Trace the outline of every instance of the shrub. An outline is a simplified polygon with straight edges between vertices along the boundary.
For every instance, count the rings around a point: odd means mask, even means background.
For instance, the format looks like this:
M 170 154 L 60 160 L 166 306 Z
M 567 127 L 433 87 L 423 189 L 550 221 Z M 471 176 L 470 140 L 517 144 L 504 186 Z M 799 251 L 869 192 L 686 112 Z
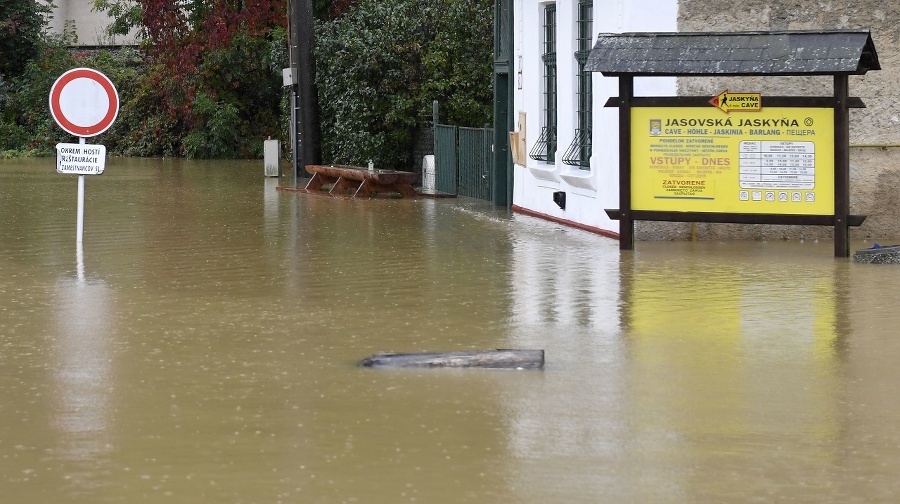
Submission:
M 18 76 L 10 80 L 7 98 L 3 107 L 2 119 L 4 124 L 3 129 L 13 134 L 3 142 L 2 149 L 7 150 L 14 150 L 24 155 L 44 156 L 54 154 L 56 142 L 71 141 L 71 137 L 57 126 L 50 113 L 48 103 L 48 96 L 53 83 L 64 72 L 79 65 L 75 57 L 66 51 L 62 39 L 43 43 L 38 57 L 25 64 Z
M 26 63 L 35 57 L 40 48 L 41 34 L 45 16 L 50 15 L 50 2 L 31 0 L 0 0 L 0 56 L 0 74 L 10 78 L 18 76 Z
M 492 2 L 459 0 L 360 0 L 356 8 L 337 18 L 320 24 L 317 31 L 316 63 L 320 105 L 322 112 L 322 144 L 324 161 L 361 165 L 371 158 L 379 167 L 401 169 L 408 165 L 413 132 L 421 117 L 430 117 L 432 100 L 440 101 L 446 118 L 459 123 L 480 126 L 491 120 Z
M 110 51 L 72 52 L 65 47 L 70 41 L 65 36 L 43 40 L 38 57 L 25 64 L 20 74 L 9 82 L 5 100 L 0 105 L 0 130 L 2 137 L 0 148 L 5 151 L 14 151 L 19 155 L 44 156 L 55 155 L 55 143 L 73 141 L 73 137 L 58 127 L 49 111 L 48 100 L 51 87 L 58 77 L 68 70 L 79 67 L 95 68 L 109 77 L 116 86 L 121 103 L 125 97 L 131 96 L 141 77 L 142 58 L 137 50 L 129 49 Z M 128 128 L 122 125 L 123 110 L 127 114 L 126 107 L 120 103 L 120 115 L 111 129 L 90 141 L 105 144 L 110 152 L 117 151 L 122 143 L 122 138 Z

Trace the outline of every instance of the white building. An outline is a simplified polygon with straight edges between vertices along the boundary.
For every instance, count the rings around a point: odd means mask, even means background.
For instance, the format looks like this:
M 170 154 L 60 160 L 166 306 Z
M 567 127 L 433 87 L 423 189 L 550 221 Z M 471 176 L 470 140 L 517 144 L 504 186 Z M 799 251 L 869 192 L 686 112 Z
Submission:
M 618 109 L 603 107 L 608 98 L 618 96 L 618 79 L 582 71 L 582 66 L 599 33 L 616 33 L 638 31 L 677 31 L 677 2 L 672 0 L 560 0 L 553 2 L 534 0 L 516 0 L 514 14 L 514 115 L 517 131 L 525 133 L 524 149 L 514 161 L 513 210 L 613 235 L 618 233 L 618 222 L 609 219 L 604 210 L 618 207 Z M 676 94 L 676 78 L 635 79 L 635 96 L 667 96 Z M 554 193 L 565 193 L 564 209 L 554 199 Z
M 120 36 L 112 37 L 106 34 L 106 29 L 110 24 L 112 20 L 105 12 L 94 11 L 94 0 L 55 0 L 53 11 L 48 27 L 48 33 L 60 35 L 67 29 L 71 31 L 74 27 L 74 32 L 77 38 L 75 45 L 80 46 L 105 46 L 134 45 L 138 42 L 134 33 L 127 36 Z
M 897 67 L 889 64 L 891 55 L 897 53 L 896 25 L 900 18 L 900 4 L 856 1 L 840 2 L 750 0 L 734 4 L 719 0 L 508 0 L 512 7 L 508 71 L 512 96 L 509 113 L 513 130 L 519 133 L 520 143 L 510 147 L 513 155 L 512 210 L 618 237 L 619 222 L 608 218 L 605 209 L 618 209 L 618 107 L 603 107 L 609 98 L 618 96 L 618 79 L 595 73 L 579 77 L 579 66 L 601 33 L 650 32 L 710 32 L 868 29 L 886 64 L 881 72 L 850 76 L 850 95 L 862 98 L 866 108 L 852 110 L 850 134 L 850 213 L 868 216 L 862 226 L 850 229 L 853 238 L 888 240 L 900 236 L 900 197 L 892 189 L 900 178 L 897 160 L 900 135 L 900 104 L 882 97 L 900 92 Z M 635 96 L 715 96 L 725 90 L 738 88 L 775 96 L 830 96 L 834 91 L 831 76 L 785 77 L 635 78 Z M 635 231 L 640 239 L 688 239 L 696 234 L 699 239 L 829 239 L 833 229 L 828 226 L 780 226 L 640 221 Z M 556 203 L 564 193 L 564 208 Z

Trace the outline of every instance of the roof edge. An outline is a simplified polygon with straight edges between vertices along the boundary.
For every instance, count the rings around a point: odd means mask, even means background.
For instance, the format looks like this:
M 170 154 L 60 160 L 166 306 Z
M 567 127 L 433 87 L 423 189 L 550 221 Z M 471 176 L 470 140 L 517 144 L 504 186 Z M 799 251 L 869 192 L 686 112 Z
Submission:
M 869 29 L 858 28 L 841 30 L 800 30 L 713 32 L 644 32 L 600 33 L 586 64 L 586 69 L 600 72 L 606 76 L 675 76 L 782 75 L 790 76 L 851 74 L 862 75 L 869 71 L 881 69 Z

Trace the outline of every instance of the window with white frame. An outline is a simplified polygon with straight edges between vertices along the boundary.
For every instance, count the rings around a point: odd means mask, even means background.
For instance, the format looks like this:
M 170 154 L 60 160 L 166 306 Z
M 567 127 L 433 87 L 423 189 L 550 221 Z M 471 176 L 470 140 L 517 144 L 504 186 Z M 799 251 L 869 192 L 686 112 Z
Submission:
M 593 36 L 593 0 L 579 0 L 577 14 L 577 48 L 574 54 L 577 64 L 576 80 L 577 84 L 577 122 L 575 136 L 563 156 L 563 163 L 570 165 L 577 166 L 583 169 L 590 169 L 590 163 L 592 139 L 592 73 L 584 68 L 590 52 Z
M 557 27 L 556 18 L 556 3 L 550 3 L 543 6 L 543 50 L 541 55 L 543 66 L 542 76 L 543 80 L 543 113 L 541 134 L 529 154 L 532 159 L 551 163 L 555 162 L 557 147 L 557 77 L 556 54 Z

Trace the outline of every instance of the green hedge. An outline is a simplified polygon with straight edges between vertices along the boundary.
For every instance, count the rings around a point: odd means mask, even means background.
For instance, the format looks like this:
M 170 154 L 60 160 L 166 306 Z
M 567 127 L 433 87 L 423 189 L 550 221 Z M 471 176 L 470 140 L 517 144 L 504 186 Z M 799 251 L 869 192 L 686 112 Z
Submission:
M 111 128 L 90 141 L 104 144 L 110 154 L 143 157 L 247 158 L 262 158 L 263 140 L 268 136 L 284 139 L 289 114 L 281 82 L 281 68 L 287 64 L 284 30 L 276 28 L 266 37 L 251 37 L 245 34 L 237 34 L 228 48 L 207 54 L 197 74 L 189 79 L 196 86 L 193 98 L 186 102 L 182 91 L 185 79 L 179 79 L 164 65 L 156 64 L 137 48 L 91 51 L 69 50 L 66 37 L 44 41 L 38 56 L 26 64 L 20 75 L 7 81 L 0 80 L 0 157 L 55 156 L 55 143 L 74 141 L 53 120 L 47 105 L 51 85 L 65 71 L 79 67 L 95 68 L 109 77 L 116 86 L 120 99 L 119 115 Z M 176 104 L 190 113 L 190 120 L 172 110 Z
M 288 66 L 284 28 L 272 27 L 263 33 L 236 32 L 226 47 L 199 55 L 195 73 L 178 74 L 140 49 L 87 52 L 70 52 L 72 33 L 40 42 L 38 54 L 15 76 L 0 77 L 0 156 L 53 155 L 55 143 L 73 140 L 52 121 L 47 104 L 50 87 L 57 77 L 73 67 L 92 67 L 104 72 L 115 84 L 120 96 L 120 114 L 111 129 L 91 141 L 105 144 L 111 154 L 148 157 L 179 156 L 210 158 L 259 158 L 264 137 L 285 138 L 290 113 L 281 80 L 281 68 Z M 361 0 L 340 2 L 337 19 L 318 19 L 316 57 L 324 162 L 364 165 L 371 158 L 379 167 L 404 169 L 410 160 L 413 131 L 430 120 L 432 100 L 440 101 L 443 121 L 461 125 L 480 126 L 491 122 L 492 0 Z
M 371 158 L 378 167 L 402 169 L 408 165 L 413 132 L 416 126 L 430 119 L 432 100 L 440 101 L 443 120 L 462 125 L 481 126 L 491 121 L 492 113 L 491 67 L 492 61 L 492 2 L 481 0 L 361 0 L 353 9 L 338 19 L 319 24 L 316 35 L 317 84 L 322 115 L 322 145 L 324 162 L 363 165 Z

